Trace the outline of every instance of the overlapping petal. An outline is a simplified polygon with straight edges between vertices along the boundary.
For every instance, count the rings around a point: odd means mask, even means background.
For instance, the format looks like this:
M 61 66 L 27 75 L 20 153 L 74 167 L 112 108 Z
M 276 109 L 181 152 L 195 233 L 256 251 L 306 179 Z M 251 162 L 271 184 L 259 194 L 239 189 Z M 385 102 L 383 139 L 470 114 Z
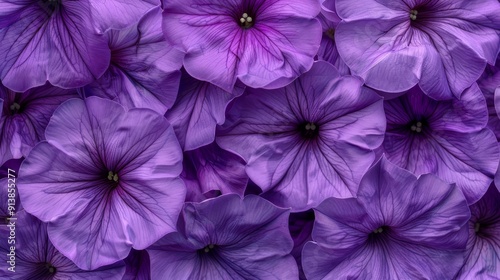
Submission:
M 86 87 L 86 94 L 90 96 L 94 95 L 115 100 L 127 108 L 148 108 L 163 114 L 172 106 L 176 98 L 180 79 L 180 68 L 182 64 L 183 54 L 168 44 L 164 38 L 161 27 L 161 10 L 159 7 L 150 11 L 136 24 L 121 30 L 109 30 L 107 33 L 111 50 L 111 65 L 101 78 Z

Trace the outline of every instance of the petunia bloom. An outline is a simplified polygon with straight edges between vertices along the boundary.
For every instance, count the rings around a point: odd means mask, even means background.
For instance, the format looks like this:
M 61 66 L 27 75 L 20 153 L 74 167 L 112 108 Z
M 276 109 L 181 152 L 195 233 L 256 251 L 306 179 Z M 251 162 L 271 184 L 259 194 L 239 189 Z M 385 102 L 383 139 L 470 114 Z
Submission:
M 23 92 L 31 88 L 43 85 L 48 81 L 53 85 L 65 88 L 74 88 L 86 85 L 103 74 L 109 64 L 110 52 L 105 37 L 94 30 L 94 23 L 91 11 L 91 3 L 87 0 L 72 1 L 64 0 L 32 0 L 20 1 L 0 0 L 0 64 L 0 78 L 5 86 L 15 91 Z
M 293 242 L 288 231 L 288 224 L 289 210 L 276 207 L 271 203 L 260 197 L 251 195 L 241 199 L 238 195 L 230 194 L 197 203 L 186 203 L 178 222 L 178 231 L 167 235 L 147 249 L 150 256 L 152 279 L 176 279 L 180 280 L 191 279 L 221 280 L 266 279 L 298 279 L 297 267 L 293 258 L 290 253 L 293 247 Z
M 190 151 L 184 153 L 183 168 L 181 176 L 186 185 L 187 190 L 186 201 L 197 202 L 223 194 L 235 193 L 243 197 L 248 181 L 248 177 L 245 171 L 245 162 L 238 156 L 219 147 L 216 143 L 215 143 Z
M 494 64 L 500 49 L 500 2 L 496 0 L 444 0 L 440 1 L 418 0 L 362 0 L 358 1 L 344 0 L 326 0 L 325 2 L 335 2 L 336 11 L 342 20 L 336 30 L 335 37 L 339 54 L 355 75 L 362 77 L 368 86 L 385 92 L 399 92 L 408 90 L 418 84 L 424 93 L 437 100 L 460 98 L 463 91 L 472 85 L 479 77 L 487 64 Z
M 225 121 L 225 113 L 227 105 L 235 98 L 242 95 L 245 88 L 241 83 L 237 83 L 231 93 L 207 82 L 200 81 L 193 78 L 183 70 L 178 97 L 174 105 L 165 115 L 172 125 L 182 147 L 186 151 L 194 150 L 211 143 L 215 140 L 216 125 L 222 125 Z
M 303 248 L 302 263 L 305 274 L 309 280 L 322 279 L 452 279 L 462 265 L 467 241 L 467 224 L 470 214 L 466 200 L 460 190 L 453 185 L 449 185 L 430 174 L 420 176 L 418 179 L 409 172 L 394 165 L 383 157 L 366 174 L 361 181 L 357 198 L 342 199 L 328 198 L 315 209 L 315 220 L 312 235 L 313 242 L 308 242 Z
M 382 143 L 386 122 L 383 110 L 382 99 L 371 90 L 363 87 L 360 79 L 350 76 L 341 77 L 335 67 L 326 62 L 318 61 L 310 70 L 288 86 L 277 90 L 248 89 L 248 94 L 236 99 L 227 113 L 227 120 L 218 132 L 216 141 L 222 148 L 240 155 L 247 163 L 246 170 L 251 180 L 263 190 L 265 197 L 277 205 L 285 207 L 292 207 L 292 212 L 300 212 L 316 206 L 326 198 L 332 196 L 345 198 L 356 196 L 358 183 L 375 159 L 373 150 Z
M 7 239 L 0 243 L 0 248 L 2 264 L 0 268 L 0 279 L 22 280 L 31 279 L 55 280 L 70 279 L 74 280 L 97 279 L 121 280 L 125 271 L 125 267 L 122 261 L 91 271 L 85 271 L 80 269 L 70 260 L 58 251 L 53 245 L 47 234 L 47 225 L 24 211 L 20 211 L 16 216 L 15 227 L 15 234 L 14 243 L 8 244 Z M 13 266 L 9 265 L 10 257 L 8 254 L 14 255 L 14 271 L 8 269 Z M 3 234 L 6 228 L 2 227 L 0 231 L 4 237 L 8 236 Z M 12 250 L 11 246 L 16 249 Z
M 14 158 L 18 159 L 22 157 L 26 157 L 32 148 L 40 141 L 45 139 L 44 132 L 52 114 L 59 105 L 70 98 L 74 98 L 79 96 L 76 90 L 66 90 L 51 86 L 47 85 L 29 90 L 23 93 L 16 93 L 0 85 L 0 103 L 3 99 L 3 106 L 0 105 L 0 164 L 10 159 Z
M 132 248 L 139 250 L 144 249 L 166 234 L 175 230 L 175 224 L 185 199 L 186 189 L 179 175 L 182 169 L 182 153 L 172 128 L 163 116 L 149 109 L 132 109 L 127 111 L 118 103 L 103 98 L 91 97 L 84 100 L 74 99 L 65 102 L 55 111 L 45 132 L 47 141 L 43 141 L 34 148 L 22 164 L 18 186 L 21 199 L 25 210 L 48 224 L 48 234 L 55 247 L 82 269 L 94 269 L 124 259 Z
M 469 239 L 467 245 L 467 257 L 465 263 L 455 279 L 500 279 L 500 194 L 493 184 L 492 184 L 486 194 L 476 203 L 470 206 L 471 216 L 469 223 Z
M 470 204 L 478 201 L 487 190 L 494 177 L 500 158 L 500 154 L 496 138 L 490 129 L 485 128 L 488 118 L 485 100 L 478 86 L 475 84 L 463 92 L 461 100 L 435 101 L 424 94 L 417 86 L 402 96 L 394 99 L 385 101 L 384 106 L 387 118 L 387 130 L 382 148 L 390 161 L 418 175 L 428 173 L 433 173 L 448 183 L 455 183 L 462 191 Z
M 176 98 L 179 86 L 181 65 L 183 56 L 181 52 L 175 49 L 165 41 L 161 27 L 161 9 L 158 7 L 150 11 L 136 24 L 121 30 L 112 29 L 106 33 L 111 51 L 111 63 L 106 72 L 96 81 L 85 87 L 86 96 L 98 96 L 116 101 L 128 109 L 133 108 L 150 108 L 163 115 L 173 105 Z
M 237 79 L 249 86 L 259 88 L 277 88 L 288 84 L 300 75 L 311 68 L 314 57 L 318 50 L 321 38 L 321 26 L 315 18 L 321 10 L 318 0 L 277 0 L 273 1 L 259 0 L 170 0 L 164 2 L 164 12 L 163 29 L 167 40 L 185 52 L 184 67 L 190 75 L 199 80 L 207 81 L 231 93 Z

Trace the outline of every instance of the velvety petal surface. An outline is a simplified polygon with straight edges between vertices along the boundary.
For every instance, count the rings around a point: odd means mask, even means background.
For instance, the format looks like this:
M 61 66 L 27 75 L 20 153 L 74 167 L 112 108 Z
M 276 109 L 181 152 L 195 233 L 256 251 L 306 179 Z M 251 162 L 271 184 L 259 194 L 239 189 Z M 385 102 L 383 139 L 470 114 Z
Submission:
M 182 154 L 173 130 L 163 116 L 149 109 L 134 109 L 127 111 L 116 102 L 95 97 L 84 100 L 73 99 L 66 102 L 57 109 L 47 128 L 46 135 L 48 142 L 42 141 L 32 152 L 22 165 L 23 179 L 18 185 L 23 203 L 28 212 L 49 223 L 48 230 L 55 247 L 82 268 L 92 269 L 113 263 L 126 257 L 131 248 L 143 249 L 173 230 L 186 193 L 184 184 L 178 177 L 181 171 Z M 41 202 L 52 201 L 57 207 Z M 148 126 L 140 125 L 147 122 Z
M 173 126 L 180 143 L 185 151 L 194 150 L 214 142 L 216 126 L 224 124 L 226 107 L 233 99 L 243 94 L 245 87 L 240 82 L 235 86 L 232 93 L 229 93 L 220 88 L 209 83 L 196 80 L 184 72 L 182 78 L 178 97 L 172 109 L 167 112 L 165 116 Z
M 92 15 L 95 21 L 95 27 L 101 32 L 103 32 L 110 28 L 119 29 L 135 24 L 142 16 L 152 9 L 160 6 L 160 0 L 107 0 L 103 1 L 97 0 L 89 0 L 92 8 Z
M 74 88 L 86 85 L 103 74 L 109 64 L 110 52 L 105 37 L 96 33 L 93 27 L 93 20 L 90 9 L 91 5 L 88 0 L 78 1 L 66 1 L 54 3 L 33 0 L 10 4 L 0 12 L 0 39 L 2 43 L 0 47 L 0 78 L 5 86 L 15 91 L 23 92 L 31 88 L 43 85 L 48 81 L 53 85 L 65 88 Z

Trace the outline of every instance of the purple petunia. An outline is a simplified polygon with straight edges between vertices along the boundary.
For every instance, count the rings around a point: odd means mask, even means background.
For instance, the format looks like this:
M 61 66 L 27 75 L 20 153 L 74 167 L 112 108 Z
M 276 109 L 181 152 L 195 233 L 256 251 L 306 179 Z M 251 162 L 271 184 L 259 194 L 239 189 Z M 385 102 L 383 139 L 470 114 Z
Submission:
M 339 53 L 352 72 L 363 78 L 368 86 L 385 92 L 399 92 L 408 90 L 418 84 L 426 95 L 438 100 L 460 98 L 464 90 L 472 85 L 479 77 L 488 63 L 494 64 L 500 49 L 500 4 L 498 0 L 388 0 L 384 1 L 376 0 L 325 0 L 330 5 L 335 2 L 336 11 L 342 20 L 336 30 L 335 37 Z
M 166 234 L 175 230 L 175 224 L 185 198 L 186 190 L 182 180 L 178 177 L 182 169 L 182 153 L 172 128 L 163 116 L 149 109 L 133 109 L 126 111 L 119 103 L 91 96 L 85 100 L 73 99 L 62 104 L 53 115 L 45 133 L 47 141 L 43 141 L 36 146 L 22 164 L 20 171 L 22 175 L 18 184 L 21 200 L 26 210 L 48 224 L 48 234 L 55 247 L 82 269 L 94 269 L 126 258 L 131 248 L 144 249 Z
M 200 0 L 171 0 L 164 3 L 164 14 L 163 29 L 167 40 L 185 52 L 184 66 L 188 73 L 197 79 L 209 82 L 231 93 L 237 78 L 250 87 L 277 88 L 288 84 L 311 67 L 321 41 L 321 26 L 315 18 L 321 10 L 317 0 Z
M 183 55 L 167 43 L 164 38 L 161 27 L 161 9 L 158 7 L 150 11 L 136 24 L 121 30 L 112 29 L 107 32 L 111 54 L 111 62 L 109 67 L 102 77 L 85 88 L 86 94 L 90 96 L 98 96 L 116 101 L 128 109 L 133 108 L 150 108 L 163 115 L 173 105 L 176 98 L 180 79 L 180 71 Z
M 469 239 L 467 245 L 467 257 L 463 266 L 455 279 L 496 279 L 500 278 L 500 194 L 493 184 L 492 184 L 484 196 L 476 203 L 470 206 L 471 216 L 469 223 Z
M 97 279 L 101 279 L 120 280 L 125 271 L 125 267 L 122 261 L 90 271 L 85 271 L 80 269 L 70 260 L 58 251 L 53 245 L 47 234 L 47 225 L 24 211 L 16 213 L 16 223 L 14 243 L 8 244 L 7 240 L 0 242 L 0 248 L 2 264 L 0 268 L 0 279 L 23 280 L 29 279 L 38 280 L 47 280 L 52 279 L 57 280 L 70 279 L 74 280 Z M 9 254 L 14 254 L 14 268 L 15 272 L 6 270 L 9 266 L 8 262 L 10 258 Z M 3 233 L 6 229 L 2 227 L 0 233 Z M 12 251 L 12 247 L 16 249 Z M 2 237 L 7 236 L 2 234 Z
M 169 234 L 157 242 L 148 249 L 151 262 L 151 273 L 152 279 L 219 279 L 224 280 L 247 279 L 296 279 L 298 275 L 297 267 L 293 258 L 290 253 L 293 247 L 293 242 L 288 231 L 289 210 L 279 208 L 264 199 L 257 196 L 248 196 L 243 199 L 236 195 L 230 194 L 207 200 L 200 203 L 186 203 L 178 222 L 178 232 Z
M 362 87 L 362 80 L 349 76 L 341 77 L 335 67 L 325 62 L 316 62 L 310 71 L 304 74 L 289 86 L 275 90 L 259 90 L 249 89 L 247 94 L 235 100 L 228 111 L 226 122 L 218 132 L 217 141 L 220 146 L 241 156 L 247 163 L 246 170 L 251 180 L 257 184 L 264 192 L 263 196 L 279 206 L 291 207 L 294 212 L 303 211 L 318 205 L 326 198 L 332 196 L 345 198 L 355 196 L 360 179 L 372 163 L 375 157 L 372 150 L 378 147 L 382 142 L 386 124 L 383 108 L 382 99 L 369 89 Z
M 26 157 L 32 148 L 40 141 L 45 139 L 44 132 L 50 118 L 57 107 L 62 103 L 68 99 L 78 97 L 76 90 L 66 90 L 46 85 L 29 90 L 23 93 L 16 93 L 0 85 L 0 164 L 10 159 L 14 158 L 18 159 L 22 157 Z M 3 107 L 1 104 L 3 99 Z
M 435 101 L 423 93 L 417 86 L 402 96 L 385 102 L 384 106 L 387 119 L 387 130 L 382 148 L 390 161 L 412 172 L 416 175 L 431 173 L 450 183 L 455 183 L 463 192 L 469 203 L 473 203 L 480 199 L 492 181 L 498 165 L 500 153 L 495 135 L 486 126 L 488 118 L 485 100 L 478 86 L 475 84 L 463 93 L 460 100 Z
M 422 175 L 418 179 L 409 172 L 394 165 L 384 157 L 366 173 L 361 182 L 357 198 L 343 199 L 331 198 L 327 199 L 315 209 L 315 220 L 312 235 L 313 242 L 308 242 L 303 248 L 302 263 L 307 279 L 450 279 L 460 268 L 463 262 L 467 237 L 467 222 L 470 216 L 467 203 L 462 193 L 455 186 L 446 184 L 433 175 Z

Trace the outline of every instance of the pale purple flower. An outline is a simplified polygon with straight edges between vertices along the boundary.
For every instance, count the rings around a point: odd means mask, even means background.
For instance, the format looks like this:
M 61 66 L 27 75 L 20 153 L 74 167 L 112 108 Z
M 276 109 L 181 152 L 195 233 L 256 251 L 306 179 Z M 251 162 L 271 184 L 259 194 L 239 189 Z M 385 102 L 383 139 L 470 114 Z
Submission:
M 238 156 L 219 147 L 216 143 L 213 143 L 192 151 L 184 152 L 183 169 L 181 176 L 186 185 L 187 189 L 186 201 L 195 202 L 200 202 L 206 199 L 218 196 L 224 194 L 234 193 L 243 196 L 248 182 L 248 177 L 245 171 L 245 162 Z
M 336 11 L 343 21 L 337 27 L 335 36 L 338 52 L 353 73 L 363 78 L 368 86 L 385 92 L 399 92 L 408 90 L 418 84 L 426 94 L 435 99 L 441 100 L 461 97 L 463 91 L 472 85 L 479 77 L 487 64 L 494 64 L 500 49 L 500 4 L 498 0 L 376 0 L 326 0 L 325 3 L 335 2 Z
M 95 32 L 91 12 L 91 3 L 87 0 L 72 1 L 66 0 L 26 0 L 22 1 L 0 0 L 0 64 L 0 78 L 5 86 L 15 91 L 23 92 L 31 88 L 43 85 L 48 81 L 52 84 L 64 88 L 74 88 L 82 86 L 101 76 L 109 65 L 110 53 L 105 37 Z M 109 3 L 113 1 L 101 1 Z
M 342 199 L 328 198 L 315 209 L 315 220 L 312 235 L 313 242 L 308 242 L 303 248 L 302 263 L 307 279 L 313 280 L 318 279 L 451 279 L 462 266 L 468 236 L 467 225 L 470 215 L 467 203 L 462 193 L 456 186 L 447 184 L 431 174 L 423 175 L 418 178 L 409 172 L 394 165 L 384 157 L 368 171 L 361 181 L 357 198 Z
M 1 231 L 3 240 L 0 243 L 1 260 L 0 273 L 0 279 L 23 280 L 64 280 L 68 279 L 75 280 L 98 279 L 121 280 L 125 271 L 125 267 L 122 261 L 91 271 L 85 271 L 80 269 L 69 259 L 58 251 L 52 243 L 47 234 L 47 225 L 24 211 L 22 211 L 16 214 L 15 229 L 15 243 L 9 244 L 5 230 L 2 225 Z M 10 266 L 9 264 L 11 251 L 11 245 L 15 248 L 14 252 L 15 256 L 15 272 L 7 270 Z
M 163 29 L 167 40 L 185 52 L 184 67 L 190 75 L 197 79 L 209 82 L 231 93 L 237 78 L 248 86 L 262 88 L 277 88 L 288 84 L 301 74 L 310 69 L 320 44 L 321 36 L 321 26 L 315 18 L 321 10 L 318 0 L 170 0 L 164 2 L 164 14 Z
M 500 194 L 496 187 L 492 184 L 484 196 L 476 203 L 470 206 L 471 216 L 469 223 L 469 239 L 467 245 L 467 257 L 465 263 L 456 278 L 457 279 L 500 279 Z
M 471 204 L 479 200 L 486 191 L 492 181 L 500 159 L 498 144 L 495 136 L 491 130 L 485 127 L 488 119 L 486 103 L 479 87 L 475 84 L 463 92 L 460 100 L 435 101 L 423 93 L 417 86 L 402 96 L 391 100 L 385 101 L 384 106 L 387 119 L 387 130 L 382 148 L 391 162 L 412 172 L 416 175 L 433 173 L 446 182 L 455 183 L 463 191 L 467 201 Z
M 96 97 L 91 97 L 84 100 L 74 99 L 65 102 L 55 111 L 45 132 L 47 141 L 42 141 L 31 152 L 21 166 L 18 188 L 23 205 L 26 210 L 48 224 L 48 234 L 55 247 L 82 269 L 94 269 L 126 258 L 132 248 L 139 250 L 144 249 L 166 234 L 175 230 L 175 224 L 185 198 L 186 190 L 182 180 L 178 177 L 182 169 L 182 153 L 172 128 L 163 116 L 149 109 L 133 109 L 126 111 L 119 103 Z
M 233 89 L 231 94 L 218 87 L 207 82 L 200 81 L 193 78 L 183 70 L 178 97 L 174 105 L 165 115 L 172 125 L 182 147 L 186 151 L 193 150 L 209 144 L 213 142 L 215 137 L 216 126 L 224 124 L 225 118 L 225 113 L 228 103 L 238 96 L 242 95 L 245 88 L 241 83 L 237 83 Z
M 240 155 L 247 163 L 246 170 L 251 180 L 263 190 L 265 197 L 277 205 L 291 208 L 295 212 L 303 211 L 318 205 L 326 198 L 332 196 L 345 198 L 355 196 L 360 179 L 375 159 L 373 150 L 382 143 L 386 122 L 383 110 L 382 99 L 372 91 L 362 86 L 362 80 L 351 76 L 340 76 L 335 67 L 326 62 L 317 61 L 311 70 L 286 87 L 275 90 L 249 89 L 247 94 L 236 99 L 227 113 L 227 120 L 218 132 L 217 141 L 222 148 Z
M 167 235 L 147 249 L 150 256 L 152 279 L 174 279 L 178 280 L 191 279 L 222 280 L 265 279 L 298 279 L 297 265 L 290 253 L 294 245 L 288 230 L 289 210 L 277 207 L 264 199 L 257 196 L 247 196 L 243 199 L 233 193 L 197 203 L 186 203 L 178 222 L 178 231 Z
M 45 139 L 44 132 L 50 118 L 57 107 L 62 103 L 68 99 L 78 97 L 76 90 L 67 90 L 47 85 L 31 89 L 23 93 L 17 93 L 6 88 L 0 84 L 0 103 L 3 101 L 3 106 L 0 104 L 0 164 L 10 159 L 14 158 L 18 159 L 22 157 L 26 157 L 32 148 L 40 141 Z
M 111 50 L 111 62 L 108 69 L 101 78 L 87 86 L 85 90 L 87 96 L 93 95 L 110 99 L 118 102 L 128 109 L 133 108 L 150 108 L 163 115 L 173 105 L 178 92 L 183 54 L 168 44 L 164 38 L 161 26 L 161 9 L 158 7 L 148 12 L 138 23 L 121 30 L 112 29 L 106 32 Z

